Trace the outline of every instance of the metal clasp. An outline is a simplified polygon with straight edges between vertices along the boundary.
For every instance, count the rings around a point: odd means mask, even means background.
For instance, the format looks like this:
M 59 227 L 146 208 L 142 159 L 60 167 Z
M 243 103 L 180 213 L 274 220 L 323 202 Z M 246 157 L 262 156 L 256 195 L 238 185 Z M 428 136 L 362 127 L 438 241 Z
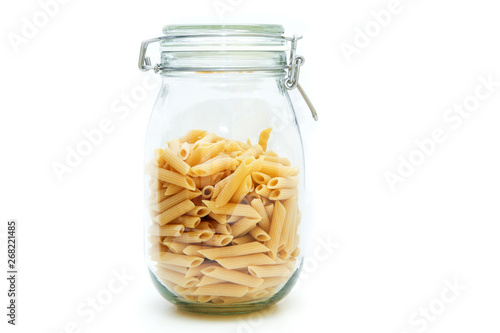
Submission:
M 291 46 L 289 63 L 288 68 L 288 75 L 285 83 L 286 89 L 291 90 L 297 88 L 310 110 L 314 120 L 318 122 L 318 116 L 314 106 L 301 86 L 298 82 L 300 73 L 300 68 L 305 62 L 305 58 L 302 56 L 297 56 L 296 53 L 297 41 L 301 39 L 303 36 L 294 35 L 291 41 Z

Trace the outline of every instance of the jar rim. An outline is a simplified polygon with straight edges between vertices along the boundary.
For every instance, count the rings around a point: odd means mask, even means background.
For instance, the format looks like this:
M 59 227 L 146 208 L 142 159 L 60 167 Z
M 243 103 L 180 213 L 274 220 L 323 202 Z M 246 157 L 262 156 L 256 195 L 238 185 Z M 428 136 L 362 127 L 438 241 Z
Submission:
M 266 34 L 279 36 L 284 34 L 284 28 L 282 25 L 274 24 L 174 24 L 170 25 L 165 25 L 162 30 L 163 34 L 168 36 L 177 35 L 186 35 L 209 34 Z

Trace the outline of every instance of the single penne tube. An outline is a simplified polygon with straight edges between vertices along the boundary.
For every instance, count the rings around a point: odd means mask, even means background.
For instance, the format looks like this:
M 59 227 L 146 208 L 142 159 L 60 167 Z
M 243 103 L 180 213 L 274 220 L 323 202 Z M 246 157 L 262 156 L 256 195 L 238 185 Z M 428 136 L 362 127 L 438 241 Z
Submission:
M 156 167 L 150 167 L 150 175 L 157 178 L 162 181 L 168 183 L 177 185 L 190 190 L 195 190 L 196 186 L 194 182 L 190 177 L 179 174 L 180 173 L 170 171 L 162 168 Z
M 249 234 L 256 240 L 262 242 L 269 241 L 270 239 L 270 237 L 267 232 L 262 229 L 261 227 L 257 226 L 255 226 L 251 231 L 250 229 Z
M 274 209 L 274 204 L 272 201 L 270 204 L 266 205 L 264 204 L 266 212 L 267 212 L 269 220 L 271 220 L 273 215 Z
M 176 243 L 177 242 L 186 243 L 200 243 L 208 241 L 214 234 L 214 232 L 209 230 L 198 230 L 194 231 L 185 232 L 180 236 L 175 238 Z
M 296 176 L 300 170 L 296 167 L 284 166 L 280 163 L 272 162 L 264 160 L 260 171 L 261 172 L 268 175 L 272 177 L 285 177 Z
M 231 226 L 227 224 L 223 224 L 217 223 L 215 226 L 215 232 L 218 234 L 226 235 L 230 235 L 232 234 L 232 230 Z
M 155 190 L 151 192 L 150 201 L 152 206 L 166 199 L 168 197 L 165 195 L 165 191 L 162 189 L 158 190 Z
M 261 278 L 268 277 L 287 277 L 291 275 L 291 273 L 289 269 L 284 265 L 268 265 L 264 266 L 249 266 L 248 269 L 249 273 L 253 276 Z
M 248 287 L 232 283 L 217 283 L 219 284 L 214 284 L 206 286 L 197 287 L 193 294 L 197 295 L 222 296 L 241 297 L 245 295 L 248 291 Z
M 224 152 L 228 152 L 227 153 L 240 151 L 242 152 L 246 149 L 244 149 L 235 141 L 229 140 L 231 141 L 227 141 L 225 144 Z
M 232 244 L 235 245 L 239 245 L 247 243 L 254 242 L 255 240 L 250 234 L 244 236 L 236 238 L 233 238 Z
M 231 225 L 232 233 L 233 236 L 236 237 L 242 236 L 246 234 L 251 230 L 254 229 L 257 224 L 261 219 L 259 218 L 255 218 L 243 217 L 238 221 Z
M 169 184 L 164 193 L 166 196 L 170 196 L 180 192 L 183 190 L 184 190 L 184 188 L 180 186 L 172 184 Z
M 201 217 L 183 215 L 175 219 L 171 222 L 169 223 L 174 224 L 181 224 L 185 226 L 187 228 L 195 228 L 200 224 L 201 220 Z
M 229 282 L 254 288 L 262 284 L 264 280 L 255 276 L 254 276 L 236 271 L 227 269 L 220 267 L 210 267 L 202 270 L 202 272 L 204 275 L 212 277 Z M 260 267 L 259 265 L 254 267 Z
M 273 190 L 272 190 L 269 196 L 269 199 L 274 200 L 285 200 L 297 195 L 299 193 L 298 192 L 297 188 L 281 188 Z
M 208 176 L 216 174 L 225 170 L 234 170 L 238 163 L 238 161 L 228 156 L 226 157 L 217 157 L 203 163 L 192 167 L 191 170 L 194 175 L 199 177 L 204 176 Z
M 298 247 L 291 253 L 291 257 L 295 257 L 294 258 L 298 257 L 300 253 L 300 249 Z
M 188 268 L 188 270 L 185 275 L 187 278 L 192 277 L 202 276 L 203 275 L 201 272 L 204 268 L 211 267 L 211 266 L 220 267 L 220 266 L 218 263 L 214 262 L 205 262 L 200 265 L 196 267 Z
M 296 232 L 295 227 L 297 218 L 297 214 L 298 200 L 297 196 L 292 196 L 283 203 L 283 205 L 286 211 L 285 222 L 282 230 L 281 239 L 281 243 L 285 245 L 283 245 L 283 249 L 289 245 L 286 251 L 287 255 L 292 253 L 291 248 L 293 244 L 295 236 L 294 235 Z
M 162 155 L 165 160 L 171 168 L 172 168 L 182 175 L 186 175 L 190 169 L 190 166 L 171 149 L 169 147 L 165 147 L 163 150 Z
M 204 187 L 203 188 L 201 192 L 203 193 L 201 194 L 203 199 L 208 200 L 212 197 L 214 191 L 214 187 L 211 185 L 209 185 Z
M 205 245 L 216 246 L 225 246 L 229 244 L 233 239 L 233 237 L 232 235 L 222 234 L 214 234 L 210 239 L 202 243 Z
M 181 224 L 169 224 L 164 226 L 160 226 L 156 224 L 152 224 L 148 229 L 148 233 L 151 235 L 160 236 L 166 237 L 164 236 L 172 236 L 176 237 L 181 235 L 184 231 L 185 230 L 185 226 Z
M 203 262 L 202 258 L 194 256 L 187 256 L 183 254 L 179 254 L 167 252 L 158 253 L 151 256 L 151 260 L 160 263 L 164 264 L 168 264 L 185 267 L 195 267 L 199 265 Z
M 187 199 L 178 204 L 166 210 L 157 216 L 153 218 L 153 221 L 158 222 L 162 226 L 185 214 L 195 208 L 195 206 L 191 200 Z
M 180 147 L 179 152 L 179 156 L 182 160 L 186 160 L 189 156 L 191 152 L 192 148 L 192 145 L 187 142 L 184 142 Z
M 217 197 L 225 186 L 226 186 L 229 181 L 231 181 L 233 174 L 229 174 L 231 175 L 228 175 L 217 183 L 214 187 L 214 192 L 212 196 L 213 199 Z
M 216 221 L 221 224 L 225 224 L 227 223 L 227 219 L 226 215 L 221 214 L 217 214 L 213 212 L 211 212 L 207 215 L 212 218 Z
M 241 187 L 236 190 L 236 191 L 231 198 L 229 202 L 232 203 L 240 203 L 247 194 L 251 191 L 252 184 L 252 179 L 250 175 L 248 175 L 243 182 Z
M 263 282 L 259 287 L 253 288 L 249 288 L 249 293 L 253 293 L 259 290 L 262 290 L 281 285 L 281 284 L 285 283 L 288 279 L 288 277 L 283 277 L 277 276 L 275 277 L 271 277 L 263 278 Z
M 179 138 L 179 142 L 182 143 L 186 142 L 191 143 L 193 143 L 197 141 L 207 134 L 207 132 L 203 130 L 195 129 L 188 131 L 185 135 Z
M 272 132 L 272 127 L 262 130 L 259 136 L 259 140 L 258 144 L 262 147 L 263 151 L 266 151 L 267 149 L 267 144 L 270 136 L 271 130 Z
M 273 178 L 268 182 L 267 187 L 270 189 L 292 188 L 298 187 L 297 186 L 299 181 L 299 177 L 295 176 L 291 177 L 277 177 Z
M 208 133 L 194 143 L 195 147 L 204 144 L 206 144 L 215 142 L 217 139 L 217 135 L 214 133 Z
M 266 297 L 270 295 L 269 291 L 264 289 L 265 290 L 259 290 L 251 293 L 249 292 L 244 296 L 250 297 L 253 299 L 257 299 Z
M 211 223 L 207 221 L 203 221 L 198 225 L 197 230 L 201 230 L 210 231 L 214 233 L 215 233 L 215 228 Z
M 245 268 L 249 266 L 269 265 L 277 263 L 267 255 L 262 253 L 257 254 L 253 254 L 235 257 L 224 258 L 220 258 L 216 260 L 221 266 L 227 269 L 236 269 Z
M 262 220 L 258 222 L 259 225 L 266 233 L 269 232 L 271 223 L 266 209 L 262 202 L 263 201 L 259 199 L 256 199 L 252 200 L 251 205 L 258 213 Z
M 151 208 L 161 213 L 186 200 L 190 200 L 195 198 L 201 195 L 201 191 L 196 190 L 192 191 L 184 189 L 174 195 L 173 195 L 158 203 L 152 204 Z
M 252 174 L 252 178 L 255 183 L 260 184 L 267 185 L 268 182 L 272 179 L 271 176 L 261 172 L 253 172 Z
M 175 242 L 170 240 L 164 240 L 162 244 L 166 246 L 171 251 L 174 253 L 179 254 L 183 254 L 183 251 L 187 244 Z
M 190 288 L 185 288 L 178 285 L 176 285 L 172 288 L 176 295 L 185 296 L 183 297 L 190 295 L 190 294 L 192 291 L 192 287 Z
M 194 256 L 203 257 L 199 252 L 198 254 L 198 250 L 200 250 L 209 248 L 208 246 L 204 245 L 192 245 L 186 244 L 187 246 L 183 249 L 183 253 L 189 256 Z
M 242 204 L 228 203 L 222 206 L 217 207 L 214 201 L 203 200 L 203 203 L 213 212 L 217 214 L 225 215 L 246 216 L 244 217 L 260 218 L 260 216 L 255 209 L 250 206 L 251 205 Z
M 281 238 L 281 234 L 283 227 L 285 221 L 286 211 L 280 201 L 276 201 L 270 228 L 269 235 L 272 238 L 264 244 L 270 249 L 270 257 L 274 259 L 278 251 L 278 247 L 282 244 L 280 242 Z
M 260 195 L 260 196 L 269 198 L 272 191 L 265 185 L 264 184 L 260 184 L 255 188 L 255 192 Z
M 186 215 L 191 216 L 202 217 L 207 216 L 210 212 L 210 210 L 205 206 L 194 206 L 196 207 L 192 210 L 186 213 Z
M 192 287 L 199 283 L 199 280 L 196 278 L 185 278 L 184 274 L 160 267 L 159 267 L 155 273 L 158 278 L 174 283 L 182 287 L 187 288 Z
M 242 218 L 241 216 L 233 215 L 229 215 L 226 220 L 228 224 L 229 223 L 233 223 L 238 221 Z
M 238 166 L 228 182 L 217 196 L 215 202 L 215 206 L 219 207 L 223 206 L 229 202 L 233 195 L 245 180 L 245 179 L 251 172 L 250 165 L 256 160 L 253 156 L 242 160 L 240 165 Z
M 195 286 L 197 287 L 209 285 L 226 282 L 227 281 L 223 280 L 209 276 L 205 275 L 200 279 L 200 282 Z
M 215 143 L 203 143 L 197 146 L 196 143 L 193 147 L 193 149 L 190 155 L 185 161 L 191 166 L 195 166 L 216 156 L 223 151 L 224 147 L 224 142 L 221 142 Z
M 158 263 L 157 266 L 160 267 L 168 269 L 182 274 L 186 274 L 188 270 L 188 268 L 186 267 L 179 266 L 167 264 L 162 263 Z
M 215 260 L 220 258 L 224 258 L 241 256 L 251 254 L 268 252 L 271 250 L 266 246 L 256 241 L 255 242 L 245 243 L 245 244 L 229 246 L 217 248 L 198 250 L 198 252 L 208 259 Z
M 242 161 L 247 158 L 249 157 L 253 157 L 256 158 L 262 154 L 264 150 L 263 149 L 259 144 L 257 144 L 248 149 L 241 155 L 235 158 L 239 161 Z
M 271 156 L 265 156 L 264 159 L 266 161 L 283 164 L 281 165 L 286 166 L 291 166 L 291 163 L 289 159 L 285 157 Z

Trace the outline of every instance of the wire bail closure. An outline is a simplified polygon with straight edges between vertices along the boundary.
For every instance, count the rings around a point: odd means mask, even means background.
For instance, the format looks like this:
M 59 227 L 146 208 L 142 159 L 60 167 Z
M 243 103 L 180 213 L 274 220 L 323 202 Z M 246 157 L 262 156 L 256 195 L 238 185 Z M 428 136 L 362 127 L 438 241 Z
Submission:
M 316 122 L 318 119 L 318 115 L 312 103 L 299 83 L 300 68 L 305 62 L 305 57 L 296 55 L 297 42 L 303 37 L 299 35 L 293 35 L 293 37 L 287 37 L 283 36 L 279 37 L 291 42 L 291 45 L 288 65 L 283 67 L 275 68 L 263 67 L 245 68 L 245 70 L 252 71 L 263 71 L 275 69 L 285 69 L 287 73 L 285 80 L 285 86 L 289 91 L 297 88 L 310 110 L 313 118 Z M 141 43 L 138 66 L 141 71 L 146 72 L 153 69 L 156 74 L 162 71 L 203 71 L 207 69 L 203 68 L 180 68 L 166 67 L 160 64 L 151 65 L 151 58 L 147 55 L 147 49 L 150 44 L 169 39 L 175 39 L 185 37 L 212 37 L 217 36 L 240 37 L 276 37 L 275 35 L 259 34 L 199 34 L 195 35 L 162 36 L 146 40 Z M 242 68 L 219 67 L 221 68 L 210 68 L 210 70 L 215 72 L 220 71 L 240 71 Z

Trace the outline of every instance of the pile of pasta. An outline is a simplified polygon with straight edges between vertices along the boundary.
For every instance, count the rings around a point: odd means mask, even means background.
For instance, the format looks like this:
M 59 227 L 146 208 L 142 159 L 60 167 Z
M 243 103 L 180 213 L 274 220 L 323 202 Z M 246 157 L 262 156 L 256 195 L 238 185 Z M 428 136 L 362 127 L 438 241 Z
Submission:
M 258 145 L 226 139 L 202 130 L 191 130 L 183 136 L 168 142 L 167 147 L 155 149 L 155 158 L 145 167 L 151 178 L 150 210 L 153 223 L 148 230 L 152 246 L 149 251 L 151 259 L 155 264 L 155 274 L 160 281 L 180 298 L 189 302 L 222 304 L 258 301 L 273 296 L 295 271 L 299 251 L 297 229 L 300 222 L 297 194 L 299 168 L 291 166 L 290 161 L 267 149 L 267 144 L 272 128 L 260 132 Z

